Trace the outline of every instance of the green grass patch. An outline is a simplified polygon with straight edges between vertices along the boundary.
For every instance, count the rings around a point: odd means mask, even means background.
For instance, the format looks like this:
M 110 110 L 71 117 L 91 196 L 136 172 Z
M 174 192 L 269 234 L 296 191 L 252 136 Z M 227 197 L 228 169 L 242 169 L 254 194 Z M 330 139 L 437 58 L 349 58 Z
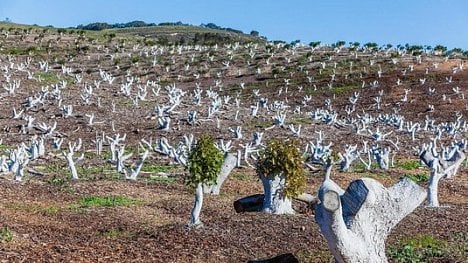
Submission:
M 354 90 L 358 89 L 358 86 L 356 85 L 346 85 L 348 86 L 343 86 L 333 87 L 331 90 L 332 93 L 336 95 L 342 95 Z
M 77 204 L 79 208 L 105 207 L 126 206 L 134 205 L 139 203 L 141 202 L 137 199 L 132 198 L 125 196 L 85 196 L 80 199 Z
M 235 172 L 231 173 L 230 177 L 237 180 L 244 181 L 249 181 L 253 178 L 252 177 L 244 173 L 238 172 Z
M 419 160 L 407 160 L 409 161 L 404 161 L 402 162 L 398 161 L 395 163 L 395 167 L 402 168 L 406 170 L 415 170 L 419 168 L 420 167 L 420 163 Z
M 419 182 L 428 182 L 430 177 L 430 175 L 428 174 L 422 173 L 420 174 L 406 174 L 402 177 L 406 177 L 413 181 L 418 183 Z
M 52 72 L 37 72 L 33 74 L 36 79 L 40 79 L 42 83 L 49 84 L 59 83 L 59 78 L 56 73 Z
M 63 166 L 63 164 L 53 163 L 51 163 L 46 166 L 35 167 L 38 169 L 44 172 L 44 173 L 56 175 L 62 175 L 67 174 L 69 170 L 68 169 L 67 167 Z
M 0 144 L 0 150 L 7 150 L 11 148 L 10 146 L 4 144 Z
M 397 262 L 405 262 L 418 263 L 429 262 L 430 259 L 441 257 L 445 254 L 447 245 L 445 241 L 437 239 L 432 236 L 428 235 L 421 235 L 414 237 L 408 237 L 400 241 L 397 247 L 390 247 L 388 250 L 389 257 L 393 259 Z
M 3 226 L 5 227 L 0 228 L 0 240 L 5 242 L 9 242 L 12 241 L 13 237 L 13 233 L 9 227 L 7 226 Z
M 358 172 L 362 172 L 365 173 L 369 171 L 366 171 L 365 166 L 362 162 L 358 161 L 356 161 L 352 166 L 354 171 Z M 374 162 L 372 162 L 371 165 L 371 170 L 377 169 L 378 168 L 378 164 Z
M 69 183 L 69 179 L 71 178 L 65 177 L 61 177 L 54 175 L 53 177 L 47 180 L 47 183 L 50 185 L 59 187 L 67 185 Z
M 15 55 L 19 56 L 24 55 L 33 55 L 39 52 L 40 48 L 34 47 L 35 46 L 26 47 L 17 46 L 13 47 L 10 47 L 4 50 L 2 53 L 9 55 Z
M 89 180 L 104 179 L 102 178 L 113 180 L 118 180 L 122 178 L 121 174 L 117 173 L 115 167 L 107 165 L 93 165 L 95 166 L 83 167 L 77 167 L 78 176 L 82 179 L 85 180 Z

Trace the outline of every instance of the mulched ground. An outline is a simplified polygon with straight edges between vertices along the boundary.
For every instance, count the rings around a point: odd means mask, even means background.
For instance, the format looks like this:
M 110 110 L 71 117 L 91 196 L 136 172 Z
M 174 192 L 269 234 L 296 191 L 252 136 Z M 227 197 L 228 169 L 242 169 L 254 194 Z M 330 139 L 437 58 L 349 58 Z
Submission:
M 1 243 L 0 254 L 3 262 L 245 262 L 250 259 L 270 257 L 284 253 L 292 253 L 305 262 L 328 262 L 331 256 L 314 220 L 313 211 L 300 202 L 296 204 L 301 212 L 295 215 L 273 215 L 253 212 L 237 214 L 231 205 L 237 198 L 261 192 L 261 185 L 252 174 L 246 173 L 241 179 L 235 178 L 228 179 L 220 196 L 206 196 L 201 216 L 204 226 L 195 230 L 186 227 L 193 202 L 192 191 L 180 182 L 167 183 L 112 181 L 105 180 L 72 182 L 59 186 L 52 186 L 42 181 L 33 180 L 21 184 L 3 179 L 0 184 L 0 226 L 8 226 L 13 233 L 13 241 Z M 391 234 L 387 243 L 387 247 L 397 247 L 399 240 L 420 235 L 430 235 L 454 245 L 465 246 L 464 254 L 436 257 L 433 262 L 461 262 L 466 253 L 468 195 L 467 174 L 465 170 L 457 180 L 443 181 L 440 186 L 441 192 L 441 204 L 450 206 L 436 209 L 422 206 L 402 221 Z M 125 206 L 80 208 L 75 205 L 81 196 L 113 196 L 122 195 L 141 200 L 136 204 Z M 309 181 L 309 193 L 317 188 L 320 177 L 312 176 Z M 340 184 L 344 184 L 357 174 L 339 174 Z M 459 193 L 462 197 L 456 200 L 450 199 L 451 191 Z

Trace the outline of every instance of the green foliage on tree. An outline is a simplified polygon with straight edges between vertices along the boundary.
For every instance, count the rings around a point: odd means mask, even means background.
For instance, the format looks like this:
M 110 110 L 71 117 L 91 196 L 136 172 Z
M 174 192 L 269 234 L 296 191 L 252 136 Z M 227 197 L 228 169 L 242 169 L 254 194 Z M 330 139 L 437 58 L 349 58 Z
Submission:
M 280 174 L 285 177 L 286 183 L 285 189 L 283 190 L 283 194 L 287 197 L 294 197 L 303 193 L 306 186 L 306 178 L 303 166 L 303 160 L 299 148 L 299 141 L 292 139 L 286 140 L 272 139 L 268 144 L 257 164 L 257 174 L 260 178 L 264 177 L 273 176 Z
M 224 157 L 222 151 L 216 148 L 214 141 L 210 136 L 205 134 L 200 137 L 197 142 L 194 148 L 190 152 L 188 158 L 188 168 L 190 175 L 188 179 L 187 184 L 192 187 L 195 187 L 197 184 L 202 183 L 209 185 L 213 184 L 216 180 L 219 173 L 220 173 L 222 164 L 224 160 Z
M 252 30 L 250 33 L 251 37 L 252 36 L 258 37 L 259 36 L 259 32 L 255 30 Z
M 365 43 L 364 46 L 365 47 L 370 50 L 376 50 L 378 48 L 378 44 L 374 42 L 367 42 L 369 43 Z
M 313 41 L 315 42 L 310 42 L 309 45 L 310 46 L 314 48 L 318 47 L 319 45 L 320 47 L 321 41 Z
M 335 42 L 337 43 L 332 44 L 332 47 L 336 47 L 338 48 L 343 47 L 346 43 L 347 42 L 341 40 L 339 41 Z

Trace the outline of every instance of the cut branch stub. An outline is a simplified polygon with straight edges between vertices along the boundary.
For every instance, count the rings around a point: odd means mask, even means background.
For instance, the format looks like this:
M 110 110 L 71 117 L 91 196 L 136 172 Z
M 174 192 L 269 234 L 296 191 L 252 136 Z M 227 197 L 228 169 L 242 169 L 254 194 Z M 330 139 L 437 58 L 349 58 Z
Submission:
M 330 212 L 333 212 L 339 209 L 340 204 L 339 195 L 337 192 L 333 191 L 329 191 L 324 194 L 323 205 L 326 210 Z

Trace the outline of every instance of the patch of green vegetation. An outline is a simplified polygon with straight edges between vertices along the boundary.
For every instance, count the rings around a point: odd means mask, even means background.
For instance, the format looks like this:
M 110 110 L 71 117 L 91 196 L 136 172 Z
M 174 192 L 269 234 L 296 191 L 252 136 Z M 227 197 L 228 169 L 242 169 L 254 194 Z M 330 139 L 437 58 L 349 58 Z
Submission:
M 186 184 L 194 188 L 198 185 L 203 183 L 209 185 L 213 184 L 216 180 L 219 173 L 220 173 L 222 164 L 224 159 L 223 154 L 215 145 L 214 140 L 210 135 L 206 134 L 202 134 L 199 138 L 195 146 L 191 150 L 188 157 L 188 170 L 190 175 Z
M 47 179 L 47 183 L 53 186 L 62 186 L 66 185 L 69 181 L 68 178 L 64 177 L 58 177 L 54 176 L 54 177 L 48 180 Z
M 402 240 L 397 247 L 390 247 L 388 251 L 389 256 L 397 262 L 403 262 L 420 263 L 427 262 L 431 259 L 441 257 L 445 254 L 447 245 L 445 241 L 437 239 L 432 236 L 428 235 L 420 235 L 415 237 L 409 237 Z
M 1 53 L 4 53 L 8 55 L 18 55 L 16 56 L 25 55 L 33 55 L 39 51 L 40 49 L 36 47 L 32 46 L 28 47 L 22 46 L 13 46 L 15 47 L 10 47 L 6 49 Z
M 59 82 L 59 77 L 53 72 L 37 72 L 33 74 L 35 78 L 41 80 L 42 83 L 49 84 L 53 84 Z
M 7 153 L 10 148 L 11 150 L 11 147 L 7 145 L 1 144 L 0 145 L 0 153 Z
M 281 175 L 285 180 L 285 186 L 281 194 L 287 197 L 294 197 L 300 195 L 304 190 L 306 186 L 306 177 L 303 165 L 302 155 L 299 151 L 299 141 L 293 139 L 283 140 L 275 138 L 269 141 L 265 150 L 263 150 L 257 163 L 256 170 L 257 175 L 263 180 L 265 177 L 272 178 L 281 173 Z
M 2 144 L 0 144 L 0 150 L 7 150 L 11 148 L 10 146 Z
M 116 180 L 121 179 L 121 175 L 115 171 L 114 167 L 110 167 L 109 165 L 93 165 L 95 166 L 81 167 L 77 167 L 77 172 L 81 179 L 86 180 L 94 180 L 98 178 L 105 178 L 113 180 Z
M 365 170 L 365 166 L 362 162 L 358 161 L 359 162 L 354 162 L 354 164 L 352 166 L 354 171 L 358 172 L 362 172 L 364 173 L 369 172 Z M 371 170 L 376 169 L 378 168 L 378 164 L 374 162 L 372 163 L 371 164 Z
M 62 175 L 68 173 L 68 168 L 61 165 L 63 164 L 53 163 L 52 163 L 46 166 L 36 167 L 38 168 L 46 173 L 56 175 Z
M 413 181 L 418 183 L 419 182 L 425 182 L 429 181 L 429 174 L 423 173 L 419 174 L 406 174 L 402 177 L 406 177 Z
M 135 236 L 135 233 L 129 230 L 127 230 L 119 228 L 112 228 L 103 232 L 102 235 L 107 238 L 112 239 L 127 238 L 131 238 Z
M 234 173 L 231 173 L 230 177 L 237 180 L 244 181 L 249 181 L 253 178 L 244 173 L 236 172 L 232 172 Z
M 407 161 L 403 161 L 403 162 L 398 161 L 395 163 L 395 167 L 404 168 L 402 169 L 409 170 L 414 170 L 419 168 L 420 167 L 420 163 L 419 160 L 411 160 Z
M 333 94 L 338 95 L 342 95 L 347 93 L 348 92 L 353 91 L 359 88 L 358 87 L 357 85 L 345 85 L 347 86 L 343 86 L 333 87 L 331 91 L 332 91 Z
M 78 202 L 78 207 L 80 208 L 103 207 L 126 206 L 128 206 L 140 203 L 140 200 L 132 198 L 125 196 L 86 196 L 81 198 Z
M 5 227 L 0 228 L 0 241 L 8 242 L 12 241 L 13 237 L 13 233 L 9 227 L 7 226 L 3 226 Z

